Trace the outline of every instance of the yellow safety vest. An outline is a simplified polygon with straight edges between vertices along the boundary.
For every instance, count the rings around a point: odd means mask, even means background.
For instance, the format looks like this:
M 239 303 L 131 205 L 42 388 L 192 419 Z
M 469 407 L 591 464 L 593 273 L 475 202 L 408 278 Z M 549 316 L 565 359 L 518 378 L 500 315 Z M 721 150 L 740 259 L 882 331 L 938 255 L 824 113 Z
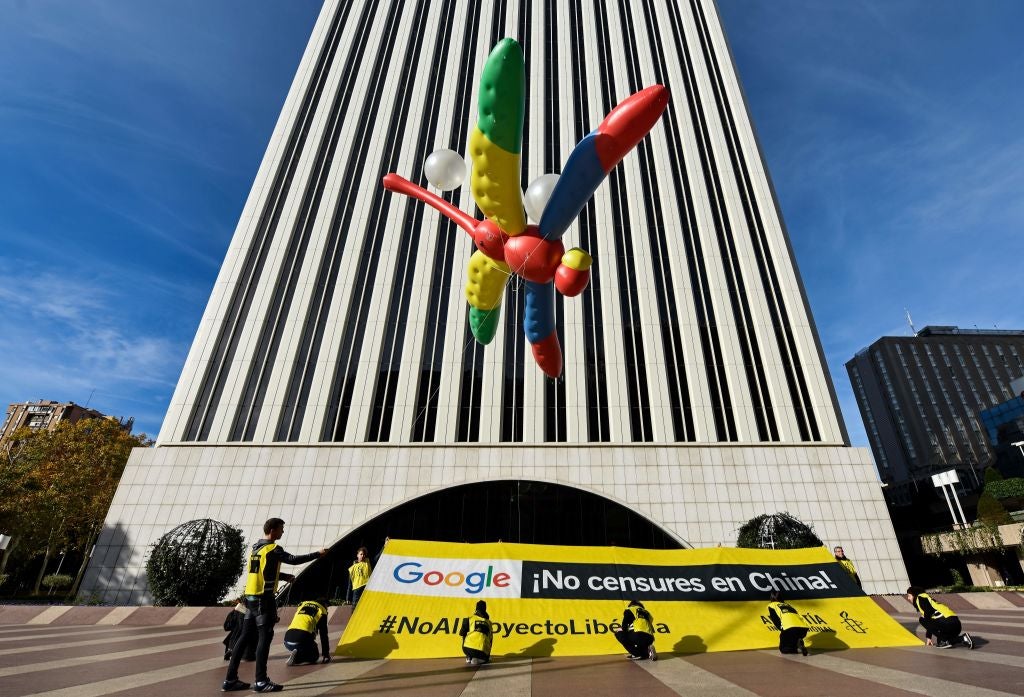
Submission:
M 654 636 L 654 630 L 652 622 L 653 616 L 649 619 L 636 614 L 634 621 L 630 628 L 632 631 L 641 632 Z
M 491 624 L 489 620 L 479 615 L 475 614 L 468 618 L 468 632 L 463 641 L 463 647 L 478 650 L 490 656 L 492 641 Z
M 315 635 L 317 631 L 317 627 L 321 619 L 327 615 L 327 610 L 321 605 L 314 601 L 304 601 L 299 605 L 288 629 L 299 629 L 305 632 Z
M 842 567 L 850 576 L 850 577 L 855 579 L 857 575 L 856 569 L 852 561 L 845 559 L 837 559 L 838 562 Z
M 369 562 L 365 561 L 355 563 L 348 568 L 351 582 L 351 586 L 353 590 L 361 588 L 368 583 L 372 568 Z
M 930 597 L 927 593 L 920 593 L 915 599 L 913 603 L 921 616 L 925 614 L 920 605 L 919 599 L 923 598 L 927 599 L 934 609 L 930 619 L 953 617 L 958 615 L 947 606 Z
M 268 561 L 266 556 L 277 547 L 276 543 L 270 543 L 261 547 L 250 555 L 247 579 L 245 589 L 245 595 L 250 596 L 263 595 L 266 591 L 265 573 Z M 274 575 L 273 587 L 270 592 L 276 593 L 280 569 L 279 564 Z
M 807 627 L 806 622 L 792 606 L 784 602 L 773 602 L 768 605 L 769 611 L 773 608 L 780 619 L 782 631 L 793 628 Z

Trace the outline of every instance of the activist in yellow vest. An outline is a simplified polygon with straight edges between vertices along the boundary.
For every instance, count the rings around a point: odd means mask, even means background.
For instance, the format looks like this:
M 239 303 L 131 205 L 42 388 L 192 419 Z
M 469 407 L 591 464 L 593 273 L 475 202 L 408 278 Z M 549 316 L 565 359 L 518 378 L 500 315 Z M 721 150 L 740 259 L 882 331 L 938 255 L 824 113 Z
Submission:
M 935 600 L 919 586 L 912 586 L 907 589 L 906 599 L 911 602 L 920 614 L 919 623 L 926 629 L 926 643 L 940 648 L 947 649 L 960 645 L 964 645 L 970 648 L 974 647 L 972 636 L 966 632 L 962 632 L 961 620 L 953 610 L 944 604 Z
M 327 610 L 319 603 L 315 601 L 303 601 L 298 607 L 288 629 L 298 629 L 307 632 L 312 635 L 316 634 L 318 625 L 321 619 L 327 615 Z
M 629 660 L 657 660 L 657 654 L 654 647 L 654 634 L 653 617 L 646 609 L 640 601 L 631 601 L 623 613 L 622 629 L 614 633 L 615 637 L 627 651 Z
M 946 605 L 935 600 L 927 593 L 922 592 L 915 597 L 913 602 L 915 607 L 921 616 L 933 619 L 955 617 L 958 615 Z M 922 600 L 927 601 L 927 603 L 922 603 Z
M 648 612 L 644 611 L 645 612 L 637 612 L 633 623 L 631 627 L 633 631 L 649 634 L 653 636 L 655 632 L 652 621 L 653 617 Z
M 770 595 L 770 601 L 767 608 L 770 620 L 779 630 L 779 651 L 783 654 L 792 654 L 801 653 L 806 657 L 809 652 L 803 640 L 810 631 L 806 621 L 793 606 L 783 600 L 779 592 L 774 590 Z
M 768 608 L 770 617 L 773 611 L 779 617 L 779 629 L 783 631 L 794 628 L 806 628 L 807 624 L 794 607 L 787 603 L 782 601 L 769 602 Z
M 353 606 L 357 605 L 359 599 L 365 587 L 368 583 L 373 568 L 368 560 L 368 550 L 364 547 L 360 547 L 357 553 L 355 562 L 348 569 L 350 584 L 351 599 Z
M 274 577 L 272 587 L 267 589 L 265 576 L 268 562 L 268 554 L 277 548 L 277 544 L 272 542 L 262 546 L 250 555 L 245 591 L 245 596 L 260 596 L 266 593 L 276 593 L 280 570 L 279 563 L 274 571 Z
M 846 572 L 852 577 L 857 577 L 857 572 L 855 566 L 850 559 L 843 558 L 837 560 Z
M 854 564 L 845 554 L 843 547 L 837 545 L 834 549 L 834 555 L 836 560 L 856 584 L 860 588 L 862 584 Z
M 287 663 L 288 666 L 316 663 L 321 659 L 325 663 L 331 661 L 330 644 L 327 629 L 327 599 L 320 598 L 315 601 L 305 601 L 300 603 L 284 637 L 284 646 L 290 653 Z M 320 650 L 317 649 L 316 638 L 318 633 L 320 640 Z
M 474 666 L 489 662 L 493 639 L 490 619 L 486 609 L 486 601 L 480 600 L 477 604 L 473 615 L 463 620 L 460 635 L 463 639 L 463 651 L 466 657 L 466 663 Z

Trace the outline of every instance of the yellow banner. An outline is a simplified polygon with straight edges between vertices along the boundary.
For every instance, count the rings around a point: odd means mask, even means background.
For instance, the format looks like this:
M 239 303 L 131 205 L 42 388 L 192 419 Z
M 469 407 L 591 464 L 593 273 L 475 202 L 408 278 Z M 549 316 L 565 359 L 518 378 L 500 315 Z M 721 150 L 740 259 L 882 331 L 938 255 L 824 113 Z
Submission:
M 565 547 L 504 543 L 468 544 L 389 540 L 336 650 L 336 655 L 363 658 L 433 658 L 461 656 L 460 622 L 472 614 L 477 600 L 485 600 L 492 624 L 494 656 L 608 655 L 624 653 L 613 633 L 621 629 L 622 612 L 630 600 L 640 600 L 653 617 L 658 652 L 691 653 L 777 647 L 779 634 L 766 613 L 769 593 L 776 589 L 803 617 L 810 629 L 806 642 L 811 650 L 916 645 L 922 644 L 862 592 L 826 549 L 760 550 L 725 548 L 682 550 L 654 550 L 608 547 Z

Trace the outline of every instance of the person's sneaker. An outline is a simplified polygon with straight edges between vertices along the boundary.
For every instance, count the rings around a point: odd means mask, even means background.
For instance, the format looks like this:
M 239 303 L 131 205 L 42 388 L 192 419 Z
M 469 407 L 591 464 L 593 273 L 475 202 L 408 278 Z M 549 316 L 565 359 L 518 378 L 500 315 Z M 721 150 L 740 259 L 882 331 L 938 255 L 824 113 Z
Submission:
M 465 664 L 470 664 L 472 660 L 470 657 L 466 657 L 465 662 L 467 663 Z
M 222 684 L 221 691 L 225 692 L 232 691 L 237 691 L 249 689 L 250 684 L 236 679 L 234 680 L 225 680 Z
M 966 632 L 962 634 L 961 638 L 964 644 L 970 649 L 974 649 L 974 645 L 973 638 Z
M 288 658 L 285 665 L 292 666 L 296 665 L 297 656 L 300 650 L 296 649 L 291 650 Z
M 645 660 L 646 657 L 642 656 L 637 656 L 630 654 L 629 656 L 628 654 L 628 659 L 634 661 Z
M 484 662 L 480 659 L 475 657 L 470 659 L 470 665 L 474 666 L 478 666 L 482 664 Z
M 283 685 L 275 683 L 270 680 L 263 682 L 257 682 L 253 684 L 252 691 L 257 693 L 278 692 L 284 689 Z
M 649 647 L 648 658 L 652 661 L 657 661 L 658 656 L 655 648 L 653 644 Z
M 936 643 L 936 648 L 943 649 L 949 649 L 953 648 L 953 644 L 949 642 L 940 641 Z

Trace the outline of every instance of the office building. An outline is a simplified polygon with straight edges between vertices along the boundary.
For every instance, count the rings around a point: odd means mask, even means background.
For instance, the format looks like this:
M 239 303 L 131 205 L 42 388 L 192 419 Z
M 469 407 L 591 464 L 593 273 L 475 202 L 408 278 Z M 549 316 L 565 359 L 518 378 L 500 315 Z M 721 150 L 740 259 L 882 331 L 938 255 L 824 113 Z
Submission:
M 887 484 L 886 495 L 894 505 L 909 504 L 921 487 L 932 489 L 931 475 L 956 468 L 962 489 L 970 492 L 980 486 L 983 469 L 994 461 L 994 451 L 981 413 L 1013 397 L 1011 384 L 1024 373 L 1024 331 L 964 329 L 950 326 L 928 326 L 909 337 L 884 337 L 871 344 L 846 364 L 881 479 Z
M 474 541 L 491 540 L 662 546 L 733 544 L 739 525 L 758 514 L 787 510 L 851 552 L 870 591 L 897 591 L 906 586 L 906 575 L 867 451 L 849 445 L 781 216 L 713 0 L 607 3 L 594 0 L 370 2 L 327 0 L 298 69 L 172 399 L 155 448 L 134 453 L 112 506 L 84 587 L 117 602 L 146 600 L 145 551 L 163 532 L 188 519 L 210 517 L 241 526 L 251 541 L 270 515 L 286 519 L 289 550 L 332 545 L 335 564 L 358 544 L 379 545 L 385 535 Z M 662 121 L 606 181 L 565 236 L 566 246 L 584 247 L 595 259 L 590 286 L 579 298 L 557 301 L 565 366 L 562 378 L 549 380 L 535 367 L 522 333 L 523 293 L 509 286 L 496 339 L 486 347 L 471 340 L 463 291 L 471 241 L 456 226 L 420 203 L 384 192 L 380 178 L 393 171 L 419 182 L 426 155 L 442 147 L 465 153 L 476 115 L 480 71 L 491 48 L 505 35 L 523 44 L 528 82 L 521 187 L 544 173 L 557 172 L 572 148 L 622 99 L 650 84 L 665 84 L 673 96 Z M 474 203 L 466 186 L 443 196 L 470 213 Z

